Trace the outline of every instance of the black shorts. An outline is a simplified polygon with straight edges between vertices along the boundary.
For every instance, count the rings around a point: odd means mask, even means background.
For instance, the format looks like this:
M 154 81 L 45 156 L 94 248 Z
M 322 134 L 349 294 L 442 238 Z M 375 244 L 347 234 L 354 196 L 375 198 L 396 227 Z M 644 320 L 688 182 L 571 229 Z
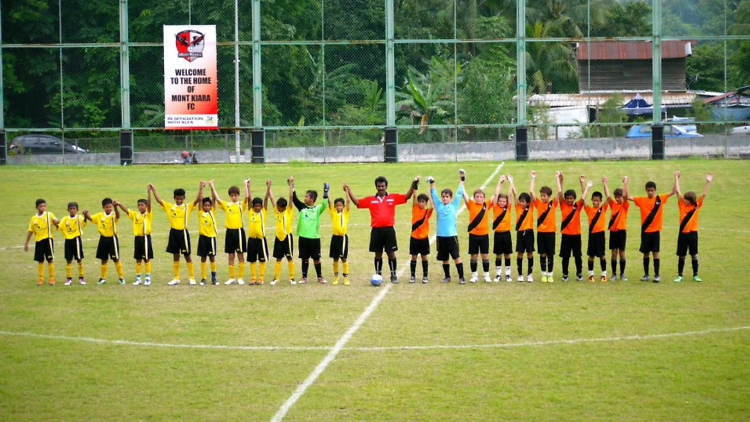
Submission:
M 390 252 L 394 252 L 398 250 L 395 228 L 391 226 L 389 227 L 375 227 L 371 228 L 371 232 L 369 250 L 371 252 L 381 252 L 385 249 L 386 253 Z
M 644 254 L 652 252 L 660 252 L 660 231 L 655 232 L 641 232 L 641 243 L 639 251 Z
M 150 234 L 145 236 L 135 236 L 134 245 L 134 260 L 149 260 L 153 259 L 153 250 L 152 245 L 151 236 Z
M 555 254 L 555 250 L 556 232 L 537 232 L 537 247 L 539 255 L 549 255 L 553 256 Z
M 627 231 L 623 230 L 619 230 L 615 231 L 610 231 L 609 246 L 610 251 L 615 249 L 623 251 L 626 249 Z
M 691 255 L 698 255 L 698 232 L 696 231 L 691 232 L 687 233 L 680 232 L 678 236 L 677 249 L 676 256 L 684 257 L 688 253 Z
M 216 238 L 207 236 L 199 235 L 199 239 L 197 251 L 197 255 L 202 258 L 212 256 L 216 256 L 217 252 L 217 245 Z
M 494 236 L 493 253 L 497 255 L 508 255 L 513 253 L 512 242 L 512 238 L 509 230 L 502 232 L 494 232 Z
M 248 238 L 247 243 L 247 261 L 252 262 L 258 261 L 263 262 L 267 261 L 269 256 L 267 242 L 265 238 Z
M 109 260 L 107 259 L 119 260 L 119 240 L 117 236 L 110 237 L 100 236 L 99 242 L 97 248 L 96 259 L 103 260 Z
M 282 240 L 275 238 L 273 253 L 273 257 L 277 259 L 281 259 L 285 257 L 288 259 L 292 259 L 294 252 L 294 243 L 292 235 L 288 235 Z
M 82 245 L 82 241 L 80 236 L 73 239 L 65 239 L 65 249 L 64 253 L 65 257 L 65 260 L 70 262 L 74 260 L 79 261 L 84 258 L 84 254 Z
M 349 247 L 348 235 L 339 236 L 337 235 L 332 235 L 330 244 L 329 253 L 329 258 L 339 258 L 348 259 L 348 245 Z
M 489 254 L 489 235 L 477 235 L 469 234 L 469 246 L 468 250 L 470 255 L 474 255 L 479 253 L 484 254 Z
M 606 244 L 605 231 L 600 232 L 592 233 L 589 234 L 587 250 L 587 256 L 592 257 L 605 257 L 605 246 Z
M 436 240 L 437 260 L 442 261 L 446 261 L 450 258 L 456 259 L 459 258 L 459 247 L 458 240 L 457 236 L 452 236 L 448 237 L 437 237 Z
M 417 255 L 426 256 L 430 254 L 430 243 L 429 238 L 419 239 L 410 236 L 409 253 L 410 255 L 415 256 Z
M 534 232 L 531 228 L 523 231 L 517 231 L 516 248 L 516 252 L 521 253 L 532 253 L 535 251 L 534 244 Z
M 321 244 L 320 239 L 305 238 L 300 236 L 299 239 L 299 259 L 306 260 L 311 258 L 314 260 L 319 260 L 321 256 Z
M 178 230 L 172 228 L 169 233 L 169 237 L 166 252 L 171 253 L 179 253 L 185 255 L 190 255 L 191 251 L 191 247 L 190 236 L 188 230 Z
M 562 234 L 561 239 L 560 258 L 570 258 L 571 254 L 575 257 L 582 257 L 582 240 L 580 234 L 574 235 Z
M 243 227 L 239 229 L 227 229 L 226 231 L 224 252 L 229 254 L 236 253 L 245 253 L 246 251 L 245 232 Z
M 48 238 L 41 241 L 36 242 L 35 245 L 34 260 L 41 263 L 54 258 L 54 241 L 52 238 Z

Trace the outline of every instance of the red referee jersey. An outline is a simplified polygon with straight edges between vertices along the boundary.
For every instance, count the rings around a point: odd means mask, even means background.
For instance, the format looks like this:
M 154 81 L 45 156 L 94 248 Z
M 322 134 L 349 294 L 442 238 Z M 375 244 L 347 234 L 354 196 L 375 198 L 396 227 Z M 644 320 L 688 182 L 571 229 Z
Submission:
M 387 194 L 381 198 L 377 196 L 369 196 L 359 200 L 357 207 L 361 209 L 365 208 L 370 210 L 371 216 L 371 227 L 391 227 L 395 225 L 395 206 L 407 203 L 407 196 L 403 194 Z

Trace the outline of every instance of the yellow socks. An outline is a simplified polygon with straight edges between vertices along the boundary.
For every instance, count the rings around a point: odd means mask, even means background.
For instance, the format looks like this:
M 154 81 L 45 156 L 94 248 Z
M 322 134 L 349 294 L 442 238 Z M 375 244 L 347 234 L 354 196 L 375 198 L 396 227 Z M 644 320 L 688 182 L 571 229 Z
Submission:
M 115 264 L 116 268 L 116 271 L 119 279 L 122 279 L 124 276 L 123 266 L 121 261 L 117 261 Z
M 71 279 L 72 277 L 72 262 L 68 263 L 66 263 L 66 277 L 67 279 Z
M 194 279 L 194 267 L 192 262 L 188 262 L 187 265 L 188 270 L 190 279 Z
M 229 278 L 231 279 L 235 279 L 236 273 L 235 265 L 229 265 Z
M 173 261 L 173 266 L 174 278 L 177 280 L 179 280 L 180 274 L 180 262 L 178 261 Z
M 349 272 L 349 265 L 348 260 L 347 262 L 343 262 L 343 274 L 345 277 L 348 276 Z
M 79 277 L 82 278 L 84 277 L 84 267 L 82 261 L 78 263 L 78 265 Z
M 207 264 L 205 261 L 201 261 L 200 268 L 201 266 L 201 277 L 202 279 L 206 279 Z
M 145 270 L 147 275 L 150 275 L 151 273 L 151 262 L 149 261 L 148 260 L 145 264 Z
M 257 266 L 256 262 L 251 262 L 251 274 L 252 280 L 255 280 L 257 275 Z M 241 263 L 240 266 L 241 269 L 245 266 Z
M 135 267 L 136 271 L 136 275 L 139 276 L 141 275 L 142 271 L 142 266 L 143 268 L 142 262 L 138 261 L 136 261 L 136 265 Z
M 107 263 L 102 263 L 101 266 L 101 277 L 102 279 L 106 279 L 107 273 Z
M 289 268 L 289 273 L 290 279 L 294 280 L 295 278 L 295 265 L 293 260 L 289 260 L 288 262 Z
M 263 281 L 266 268 L 266 261 L 261 261 L 259 267 L 259 281 Z
M 335 276 L 338 276 L 339 270 L 339 262 L 337 261 L 333 261 L 333 271 Z
M 239 268 L 238 273 L 238 278 L 242 279 L 244 275 L 245 267 L 245 262 L 243 261 L 241 262 L 239 262 L 238 267 Z
M 215 261 L 211 261 L 210 264 L 210 268 L 212 273 L 215 273 L 217 270 L 217 266 Z
M 54 262 L 50 262 L 48 265 L 48 269 L 50 284 L 54 284 Z
M 278 280 L 280 276 L 281 268 L 281 261 L 276 261 L 274 265 L 274 279 Z
M 38 263 L 38 277 L 40 281 L 42 281 L 44 277 L 44 263 L 42 262 L 43 263 Z

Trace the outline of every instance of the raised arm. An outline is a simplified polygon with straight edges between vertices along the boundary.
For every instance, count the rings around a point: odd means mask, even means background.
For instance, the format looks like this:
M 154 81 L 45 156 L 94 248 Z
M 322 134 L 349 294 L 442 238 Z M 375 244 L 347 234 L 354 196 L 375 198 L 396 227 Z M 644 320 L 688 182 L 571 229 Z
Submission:
M 460 181 L 459 182 L 459 186 L 465 186 L 465 179 L 466 174 L 464 170 L 463 169 L 459 169 L 459 177 Z M 465 187 L 462 191 L 462 195 L 461 195 L 464 200 L 465 203 L 468 204 L 470 199 L 466 191 Z
M 624 176 L 623 179 L 623 195 L 626 200 L 634 200 L 634 197 L 631 196 L 629 192 L 629 185 L 630 179 L 628 176 Z
M 347 196 L 355 206 L 358 206 L 358 202 L 359 202 L 358 198 L 352 193 L 351 189 L 347 183 L 348 182 L 344 182 L 343 185 L 345 191 L 347 195 Z
M 537 175 L 537 171 L 532 171 L 531 173 L 530 190 L 529 195 L 530 193 L 531 203 L 535 202 L 537 198 L 535 194 L 535 179 Z
M 610 190 L 608 184 L 608 178 L 605 174 L 602 179 L 604 189 L 604 193 L 607 200 L 611 200 Z
M 158 194 L 156 189 L 154 185 L 149 183 L 150 188 L 153 193 L 155 199 L 159 205 L 163 206 L 163 202 L 159 195 Z
M 150 190 L 147 185 L 147 212 L 151 213 L 150 212 L 152 211 L 152 199 L 151 190 Z
M 586 179 L 585 175 L 580 175 L 579 178 L 580 185 L 581 187 L 582 194 L 585 198 L 585 194 L 586 190 L 585 188 L 586 184 Z
M 216 204 L 221 203 L 221 200 L 215 188 L 215 185 L 213 180 L 210 180 L 208 184 L 210 188 L 213 199 Z
M 82 212 L 85 220 L 94 222 L 93 221 L 89 213 L 89 211 L 88 209 L 84 209 Z
M 708 173 L 706 176 L 706 183 L 704 186 L 703 193 L 702 191 L 701 199 L 705 199 L 705 198 L 707 194 L 708 190 L 713 178 L 713 174 L 712 173 Z
M 563 194 L 562 181 L 563 177 L 562 172 L 558 171 L 556 173 L 556 180 L 558 193 L 557 191 L 557 198 L 559 204 L 563 201 Z
M 113 199 L 113 205 L 116 219 L 119 220 L 120 216 L 120 213 L 118 207 L 120 204 L 116 199 Z
M 203 196 L 203 192 L 205 185 L 206 187 L 206 182 L 204 181 L 200 181 L 199 186 L 199 190 L 195 200 L 194 201 L 194 205 L 198 205 L 201 204 Z
M 271 188 L 272 182 L 270 179 L 266 181 L 267 189 L 265 193 L 264 198 L 263 208 L 268 209 L 269 198 L 271 201 L 271 203 L 275 203 L 273 200 L 273 195 L 272 197 Z
M 245 202 L 248 206 L 249 207 L 251 199 L 251 190 L 250 185 L 251 181 L 250 177 L 245 180 Z
M 290 189 L 290 202 L 293 203 L 298 210 L 302 210 L 305 206 L 303 202 L 298 199 L 294 186 L 294 180 L 293 176 L 290 176 L 289 180 L 288 178 Z
M 412 195 L 412 205 L 416 205 L 418 201 L 417 199 L 418 195 L 417 189 L 414 189 Z M 415 177 L 414 182 L 419 183 L 420 176 L 419 175 Z
M 679 181 L 681 175 L 681 171 L 676 171 L 674 174 L 674 182 L 673 187 L 670 193 L 670 196 L 676 194 L 681 201 L 683 199 L 683 197 L 680 190 Z
M 433 204 L 436 205 L 440 202 L 440 198 L 438 197 L 437 192 L 435 188 L 435 180 L 432 176 L 428 176 L 427 179 L 428 184 L 429 182 L 430 188 L 430 192 L 429 197 L 433 199 Z
M 507 179 L 509 182 L 509 192 L 511 195 L 513 199 L 514 203 L 514 205 L 518 203 L 517 192 L 514 183 L 513 184 L 514 178 L 509 174 L 507 175 Z
M 586 198 L 589 190 L 593 185 L 593 181 L 588 181 L 585 185 L 584 189 L 583 190 L 581 200 L 582 204 L 586 205 Z
M 115 208 L 119 207 L 121 209 L 127 214 L 129 214 L 129 210 L 126 206 L 119 202 L 117 202 Z
M 409 188 L 405 194 L 405 195 L 407 198 L 411 197 L 415 190 L 417 190 L 418 185 L 418 181 L 416 179 L 412 181 Z
M 506 179 L 506 175 L 501 175 L 499 178 L 498 182 L 495 189 L 494 194 L 491 200 L 491 204 L 494 206 L 498 203 L 499 195 L 501 194 L 502 190 L 502 186 Z

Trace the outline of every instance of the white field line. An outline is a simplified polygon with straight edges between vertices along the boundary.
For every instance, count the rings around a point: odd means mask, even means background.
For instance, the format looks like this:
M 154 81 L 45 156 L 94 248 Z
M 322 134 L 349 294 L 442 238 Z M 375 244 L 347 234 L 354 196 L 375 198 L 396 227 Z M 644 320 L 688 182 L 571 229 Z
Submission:
M 714 328 L 709 329 L 681 332 L 590 338 L 568 339 L 482 344 L 460 345 L 429 345 L 407 346 L 357 347 L 343 347 L 342 350 L 367 352 L 388 351 L 477 349 L 483 349 L 529 347 L 582 344 L 587 343 L 632 341 L 706 335 L 711 334 L 750 330 L 750 326 L 740 326 L 738 327 Z M 69 336 L 40 334 L 24 332 L 16 332 L 0 330 L 0 335 L 9 336 L 55 340 L 84 342 L 113 345 L 161 348 L 174 348 L 218 350 L 277 351 L 311 351 L 330 350 L 333 348 L 326 346 L 255 346 L 221 345 L 181 344 L 140 342 Z
M 280 422 L 296 402 L 327 368 L 376 308 L 394 284 L 387 284 L 376 296 L 370 304 L 354 323 L 336 343 L 325 357 L 312 372 L 283 404 L 272 418 L 270 422 Z M 483 189 L 499 172 L 504 165 L 504 161 L 497 166 L 495 170 L 485 181 L 481 188 Z M 402 266 L 397 276 L 401 276 L 408 266 Z M 432 236 L 430 240 L 430 244 L 434 243 L 436 236 Z M 457 213 L 459 214 L 466 208 L 462 206 Z

